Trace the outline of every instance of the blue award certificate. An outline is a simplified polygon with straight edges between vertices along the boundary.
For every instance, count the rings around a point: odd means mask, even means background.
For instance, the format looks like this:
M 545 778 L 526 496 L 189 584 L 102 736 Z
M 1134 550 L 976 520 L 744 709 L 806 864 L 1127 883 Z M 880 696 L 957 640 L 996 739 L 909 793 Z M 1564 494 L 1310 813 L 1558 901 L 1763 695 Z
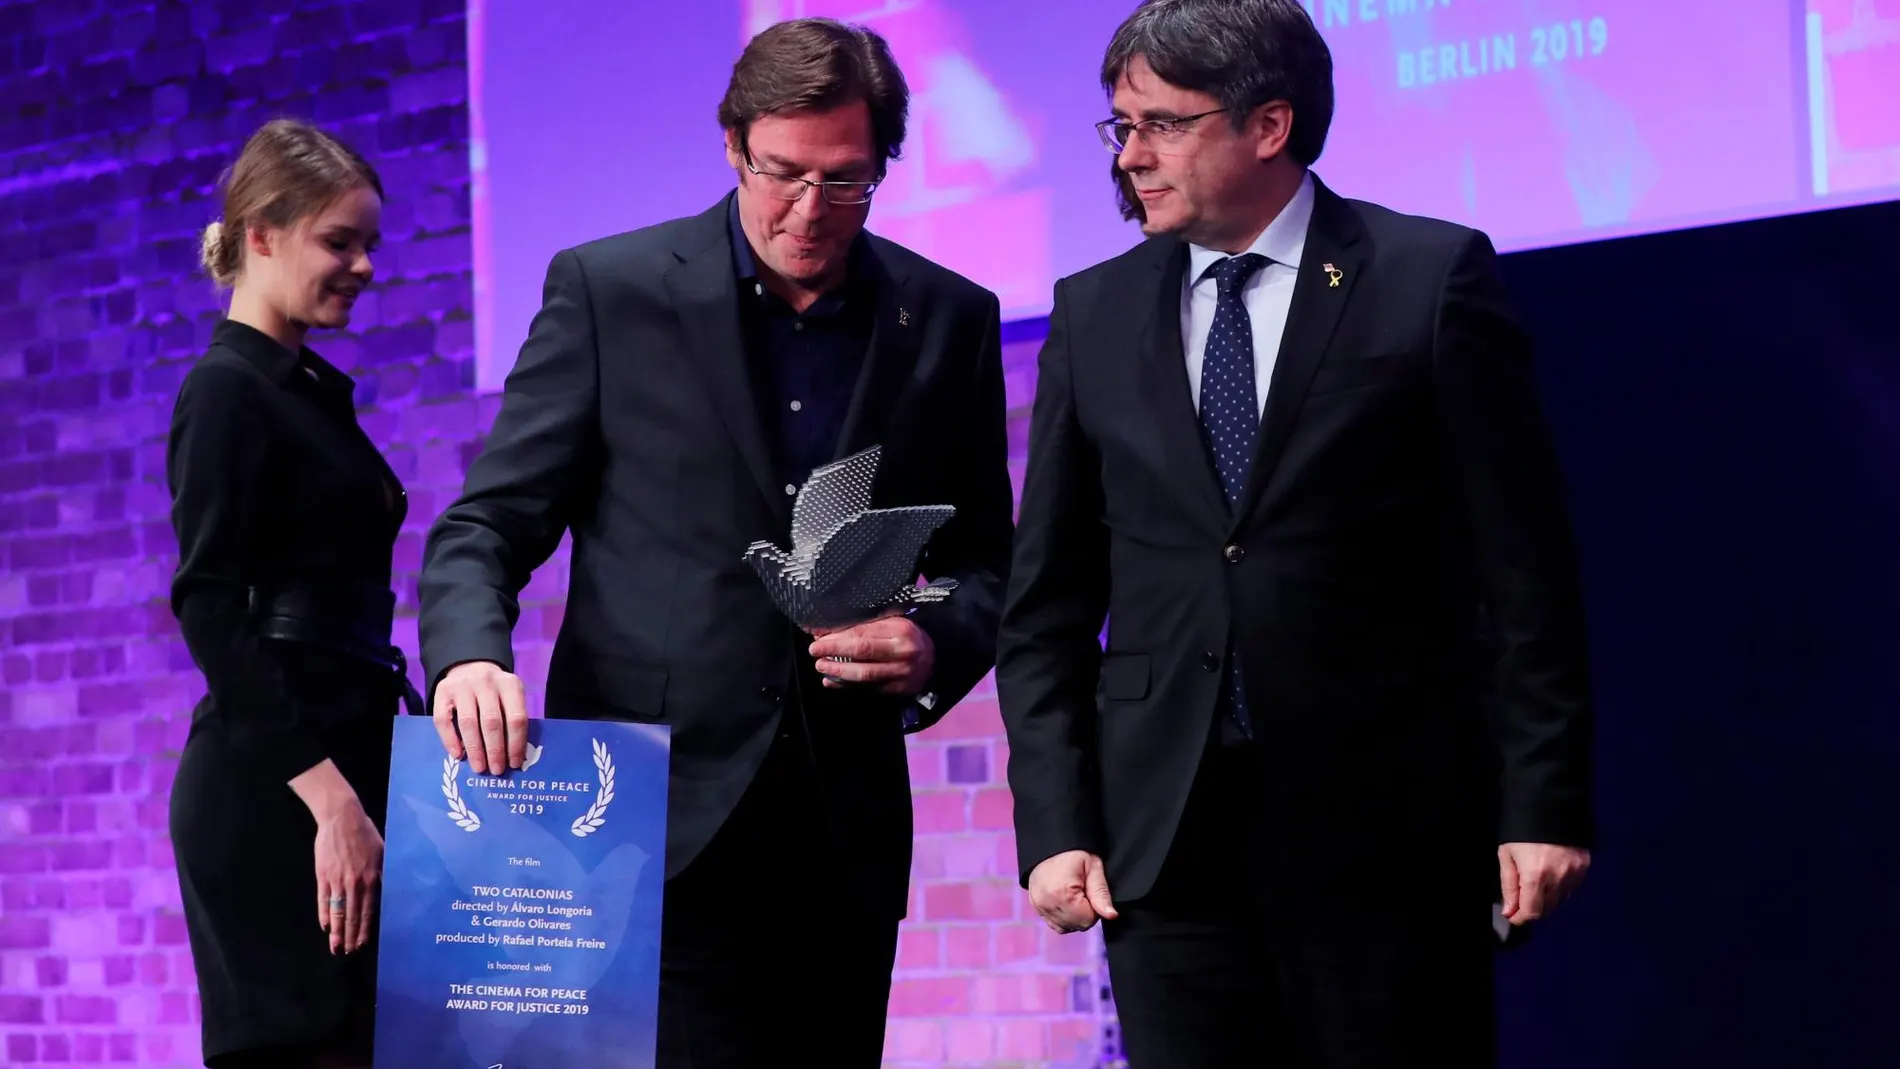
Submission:
M 430 718 L 395 717 L 380 922 L 375 1064 L 410 1069 L 649 1069 L 654 1065 L 669 747 L 666 727 L 610 721 L 531 719 L 526 767 L 500 776 L 478 775 L 446 754 Z

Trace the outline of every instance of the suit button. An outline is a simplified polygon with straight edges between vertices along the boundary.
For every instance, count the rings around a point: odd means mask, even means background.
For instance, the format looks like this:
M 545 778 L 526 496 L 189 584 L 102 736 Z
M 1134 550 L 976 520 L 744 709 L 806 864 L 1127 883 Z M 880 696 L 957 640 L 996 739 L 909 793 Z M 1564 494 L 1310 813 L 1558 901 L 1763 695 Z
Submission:
M 1230 545 L 1224 548 L 1223 555 L 1226 561 L 1230 563 L 1239 563 L 1244 559 L 1245 553 L 1244 548 L 1238 545 Z
M 782 695 L 781 688 L 769 685 L 761 687 L 758 693 L 761 698 L 769 702 L 776 703 L 781 699 Z
M 1218 656 L 1212 652 L 1205 652 L 1202 657 L 1201 664 L 1202 669 L 1206 672 L 1211 673 L 1218 672 L 1220 665 L 1220 660 Z

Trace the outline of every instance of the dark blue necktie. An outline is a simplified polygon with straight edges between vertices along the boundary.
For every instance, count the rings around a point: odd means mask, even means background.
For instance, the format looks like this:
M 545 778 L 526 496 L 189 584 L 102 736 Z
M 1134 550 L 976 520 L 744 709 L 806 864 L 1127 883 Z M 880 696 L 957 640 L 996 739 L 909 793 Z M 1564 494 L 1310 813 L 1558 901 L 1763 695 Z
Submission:
M 1218 261 L 1207 270 L 1217 284 L 1217 305 L 1204 349 L 1200 386 L 1202 437 L 1217 471 L 1230 514 L 1240 506 L 1257 445 L 1260 421 L 1257 399 L 1251 322 L 1241 296 L 1246 281 L 1269 261 L 1265 256 L 1251 253 Z M 1239 671 L 1230 650 L 1227 692 L 1230 714 L 1243 735 L 1252 737 L 1252 726 Z

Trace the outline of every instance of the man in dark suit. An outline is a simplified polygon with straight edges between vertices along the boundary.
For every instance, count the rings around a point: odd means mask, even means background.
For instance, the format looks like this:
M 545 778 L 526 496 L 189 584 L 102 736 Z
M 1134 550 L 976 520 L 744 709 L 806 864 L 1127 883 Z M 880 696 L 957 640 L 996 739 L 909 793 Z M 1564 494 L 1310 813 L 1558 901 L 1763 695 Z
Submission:
M 526 713 L 510 644 L 521 589 L 567 531 L 574 537 L 567 607 L 548 671 L 547 714 L 665 722 L 672 737 L 658 1064 L 699 1068 L 804 1062 L 871 1067 L 880 1059 L 897 927 L 906 912 L 912 825 L 904 735 L 934 723 L 990 669 L 1012 529 L 997 300 L 989 291 L 863 230 L 873 190 L 903 139 L 908 90 L 878 36 L 825 20 L 793 20 L 761 32 L 737 61 L 720 114 L 738 190 L 702 215 L 584 244 L 553 257 L 542 306 L 508 381 L 498 419 L 457 500 L 430 532 L 422 582 L 421 642 L 444 746 L 478 771 L 521 767 Z M 742 557 L 755 540 L 788 545 L 792 495 L 817 465 L 881 444 L 873 505 L 950 504 L 958 510 L 925 550 L 920 572 L 960 583 L 949 599 L 817 638 L 795 632 Z
M 1037 385 L 1023 503 L 997 661 L 1022 877 L 1037 911 L 1056 930 L 1079 931 L 1102 919 L 1126 1051 L 1136 1069 L 1258 1065 L 1353 1067 L 1492 1064 L 1493 905 L 1514 925 L 1547 913 L 1582 877 L 1592 838 L 1584 623 L 1559 474 L 1534 391 L 1527 338 L 1513 320 L 1484 234 L 1338 197 L 1310 174 L 1332 118 L 1331 58 L 1296 0 L 1149 0 L 1117 31 L 1102 69 L 1115 115 L 1098 128 L 1117 158 L 1127 207 L 1151 240 L 1058 283 Z

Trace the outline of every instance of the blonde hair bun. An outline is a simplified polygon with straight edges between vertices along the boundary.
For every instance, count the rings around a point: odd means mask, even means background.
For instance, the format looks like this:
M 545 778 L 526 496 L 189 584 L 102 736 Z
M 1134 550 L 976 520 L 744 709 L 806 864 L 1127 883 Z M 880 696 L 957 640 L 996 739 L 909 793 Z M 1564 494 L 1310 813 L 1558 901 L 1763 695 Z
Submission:
M 237 242 L 227 235 L 221 222 L 214 221 L 203 230 L 200 245 L 200 261 L 208 275 L 220 286 L 230 286 L 235 280 L 238 269 Z

